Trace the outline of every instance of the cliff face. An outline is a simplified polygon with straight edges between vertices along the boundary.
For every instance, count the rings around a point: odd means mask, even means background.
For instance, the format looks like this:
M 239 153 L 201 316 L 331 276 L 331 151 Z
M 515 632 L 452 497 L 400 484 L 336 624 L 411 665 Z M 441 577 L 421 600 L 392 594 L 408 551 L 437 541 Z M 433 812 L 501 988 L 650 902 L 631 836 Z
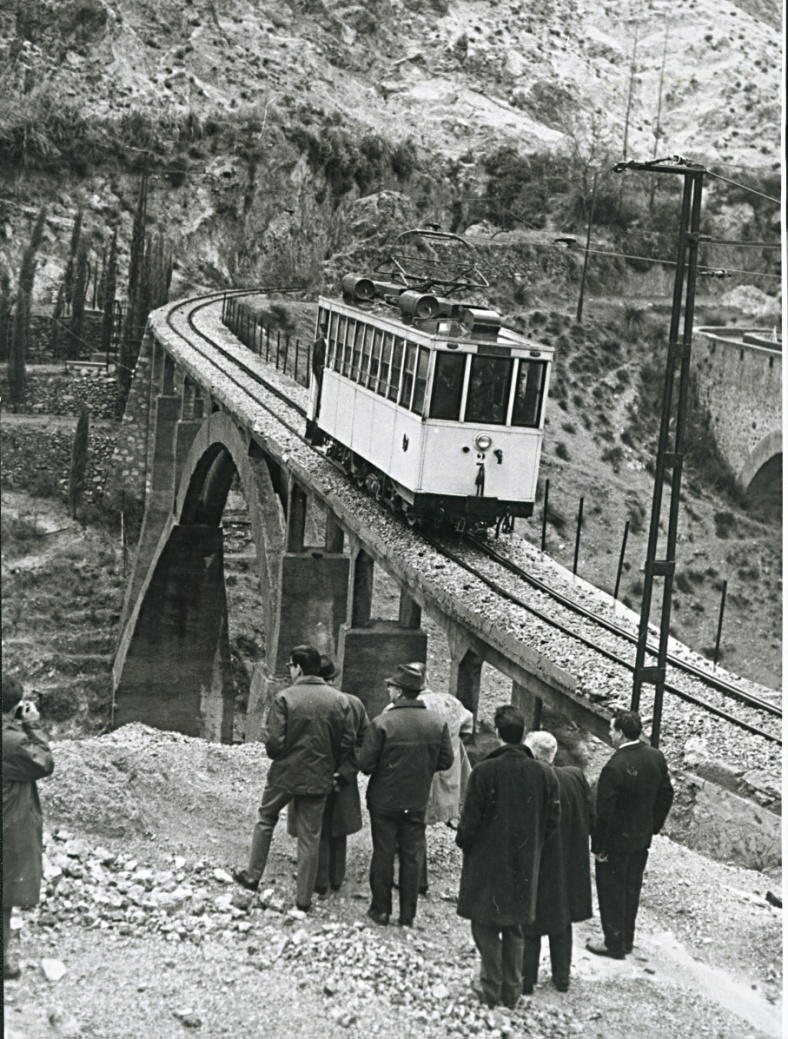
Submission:
M 376 192 L 401 192 L 396 211 L 452 224 L 451 200 L 479 194 L 486 178 L 482 160 L 507 143 L 522 151 L 546 148 L 640 158 L 679 153 L 694 159 L 766 167 L 779 163 L 781 13 L 775 0 L 646 0 L 623 7 L 578 0 L 543 0 L 537 6 L 514 0 L 371 0 L 362 6 L 342 0 L 162 0 L 19 0 L 0 14 L 0 52 L 4 100 L 0 100 L 0 150 L 10 146 L 14 112 L 33 108 L 48 119 L 44 163 L 17 161 L 9 166 L 11 199 L 32 209 L 46 199 L 54 217 L 69 221 L 77 205 L 88 205 L 96 235 L 113 219 L 128 223 L 138 167 L 153 160 L 150 221 L 168 233 L 180 258 L 175 287 L 266 279 L 307 284 L 321 277 L 325 257 L 346 248 L 357 198 Z M 28 230 L 16 208 L 3 213 L 6 230 L 0 242 L 12 271 Z M 52 224 L 38 285 L 46 295 L 62 267 L 58 231 Z M 75 144 L 73 124 L 56 116 L 62 106 L 86 120 L 84 149 Z M 361 211 L 361 231 L 367 239 L 372 232 Z M 33 119 L 26 146 L 36 145 Z

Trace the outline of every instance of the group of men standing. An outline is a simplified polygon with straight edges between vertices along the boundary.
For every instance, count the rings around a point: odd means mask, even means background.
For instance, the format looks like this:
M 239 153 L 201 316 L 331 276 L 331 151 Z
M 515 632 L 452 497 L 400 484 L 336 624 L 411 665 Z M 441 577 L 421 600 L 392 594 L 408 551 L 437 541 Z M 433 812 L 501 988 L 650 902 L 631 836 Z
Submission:
M 399 886 L 399 925 L 413 926 L 419 895 L 427 891 L 426 825 L 460 817 L 455 840 L 464 853 L 457 912 L 468 920 L 482 962 L 477 995 L 490 1007 L 501 1004 L 514 1008 L 522 994 L 532 994 L 537 980 L 542 937 L 548 935 L 553 983 L 560 992 L 569 988 L 572 951 L 572 924 L 592 916 L 589 840 L 594 853 L 603 942 L 586 944 L 591 953 L 621 960 L 632 950 L 641 887 L 651 839 L 663 826 L 674 796 L 663 754 L 640 740 L 642 724 L 636 712 L 617 711 L 609 731 L 616 752 L 601 771 L 595 803 L 582 769 L 572 766 L 554 767 L 557 740 L 545 731 L 526 733 L 523 715 L 512 705 L 499 706 L 494 718 L 500 745 L 471 770 L 463 743 L 473 732 L 473 717 L 454 696 L 426 689 L 424 664 L 401 664 L 386 682 L 390 704 L 370 722 L 361 700 L 327 684 L 337 676 L 330 661 L 310 646 L 298 646 L 290 654 L 292 685 L 275 695 L 268 716 L 266 750 L 272 761 L 254 830 L 248 866 L 233 872 L 237 883 L 254 891 L 260 884 L 280 811 L 290 803 L 289 829 L 298 839 L 297 908 L 308 913 L 313 895 L 339 889 L 344 879 L 347 835 L 362 828 L 357 772 L 369 775 L 367 799 L 372 835 L 369 918 L 383 927 L 391 921 L 393 888 Z

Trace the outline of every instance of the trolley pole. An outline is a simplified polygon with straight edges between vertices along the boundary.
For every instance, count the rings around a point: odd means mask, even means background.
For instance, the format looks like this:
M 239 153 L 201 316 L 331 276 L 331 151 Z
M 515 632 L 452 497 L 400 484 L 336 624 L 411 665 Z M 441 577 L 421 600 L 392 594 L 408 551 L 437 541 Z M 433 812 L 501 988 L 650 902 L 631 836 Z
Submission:
M 660 429 L 656 458 L 654 486 L 631 703 L 632 710 L 639 710 L 642 685 L 646 682 L 654 686 L 653 716 L 651 742 L 657 748 L 659 744 L 676 555 L 681 479 L 685 449 L 685 430 L 689 399 L 690 363 L 699 244 L 703 236 L 699 233 L 704 167 L 677 157 L 647 163 L 625 162 L 614 167 L 615 173 L 630 169 L 654 174 L 682 175 L 684 181 L 671 320 L 663 389 Z M 663 578 L 657 664 L 646 664 L 650 618 L 655 578 Z M 667 481 L 671 485 L 664 547 L 659 552 L 659 536 L 663 510 L 663 487 Z M 683 311 L 683 332 L 679 335 Z
M 545 481 L 543 508 L 541 542 L 541 552 L 544 553 L 546 545 L 546 532 L 548 508 L 549 491 L 550 481 L 548 477 Z
M 595 171 L 594 175 L 586 241 L 584 260 L 581 278 L 576 316 L 577 323 L 582 323 L 582 318 L 585 286 L 589 256 L 590 243 L 593 221 L 599 171 Z

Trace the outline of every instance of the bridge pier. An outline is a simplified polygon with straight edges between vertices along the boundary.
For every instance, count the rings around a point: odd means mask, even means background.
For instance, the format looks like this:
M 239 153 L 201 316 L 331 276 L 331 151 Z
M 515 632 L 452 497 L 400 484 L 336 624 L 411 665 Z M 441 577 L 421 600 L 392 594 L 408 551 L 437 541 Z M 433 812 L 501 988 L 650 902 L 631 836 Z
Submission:
M 136 721 L 167 730 L 224 742 L 232 741 L 234 692 L 231 674 L 223 561 L 223 535 L 220 527 L 197 525 L 174 525 L 155 567 L 135 623 L 127 626 L 128 643 L 120 647 L 118 655 L 124 663 L 113 701 L 113 723 L 114 727 Z
M 523 713 L 527 732 L 540 729 L 543 704 L 543 700 L 534 692 L 516 681 L 512 683 L 511 703 Z
M 474 715 L 474 732 L 475 734 L 479 705 L 480 689 L 483 658 L 475 652 L 469 640 L 462 631 L 452 625 L 447 630 L 450 654 L 450 666 L 449 693 L 455 696 Z
M 349 584 L 352 591 L 348 603 L 347 622 L 341 626 L 339 634 L 338 666 L 342 673 L 342 690 L 360 697 L 370 718 L 379 714 L 390 701 L 383 681 L 393 674 L 398 664 L 413 662 L 426 662 L 427 648 L 427 634 L 420 629 L 421 609 L 403 588 L 401 594 L 398 620 L 373 619 L 371 615 L 374 572 L 374 561 L 353 538 L 351 544 L 352 570 Z

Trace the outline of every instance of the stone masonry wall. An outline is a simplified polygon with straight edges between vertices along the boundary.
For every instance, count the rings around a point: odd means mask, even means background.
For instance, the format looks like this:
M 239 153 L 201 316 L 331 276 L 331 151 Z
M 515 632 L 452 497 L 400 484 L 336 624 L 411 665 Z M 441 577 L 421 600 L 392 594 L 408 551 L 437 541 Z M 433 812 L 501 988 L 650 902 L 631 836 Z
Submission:
M 18 410 L 23 414 L 63 416 L 77 415 L 83 404 L 87 406 L 91 417 L 97 419 L 114 419 L 116 391 L 116 378 L 114 372 L 107 372 L 103 369 L 75 369 L 64 373 L 61 366 L 48 367 L 28 368 L 25 394 Z M 8 400 L 7 364 L 0 367 L 0 398 Z
M 767 435 L 782 428 L 782 359 L 780 355 L 752 346 L 725 342 L 697 334 L 693 343 L 693 362 L 698 374 L 698 388 L 702 405 L 711 411 L 714 434 L 719 446 L 734 472 L 740 473 L 750 454 Z
M 4 487 L 23 489 L 41 497 L 56 497 L 66 501 L 72 448 L 76 423 L 60 426 L 54 429 L 46 425 L 27 423 L 23 419 L 12 424 L 4 423 L 0 426 L 0 478 Z M 112 425 L 102 422 L 99 428 L 91 424 L 89 435 L 87 472 L 83 503 L 99 504 L 102 500 L 106 477 L 115 444 L 115 431 Z

